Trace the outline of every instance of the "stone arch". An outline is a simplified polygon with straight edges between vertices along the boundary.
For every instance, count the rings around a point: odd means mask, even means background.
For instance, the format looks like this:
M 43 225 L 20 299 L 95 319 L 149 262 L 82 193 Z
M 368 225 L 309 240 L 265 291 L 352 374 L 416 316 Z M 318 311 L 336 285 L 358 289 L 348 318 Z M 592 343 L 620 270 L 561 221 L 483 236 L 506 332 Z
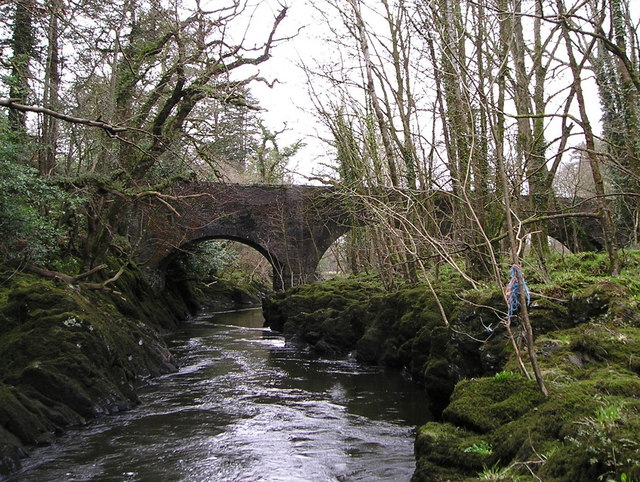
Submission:
M 236 242 L 252 248 L 265 258 L 271 266 L 273 271 L 272 276 L 274 289 L 281 289 L 283 282 L 283 274 L 285 270 L 285 266 L 280 262 L 276 256 L 261 245 L 243 236 L 239 236 L 224 234 L 212 234 L 193 238 L 183 243 L 165 256 L 165 258 L 160 261 L 158 265 L 161 271 L 165 271 L 167 267 L 179 254 L 181 250 L 194 245 L 211 240 L 226 240 Z
M 590 217 L 586 216 L 579 219 L 571 217 L 555 219 L 548 223 L 548 235 L 559 242 L 572 252 L 591 251 L 601 251 L 604 247 L 604 237 L 599 217 L 595 216 Z
M 198 240 L 219 238 L 236 240 L 255 248 L 267 258 L 274 268 L 274 289 L 280 289 L 315 280 L 315 271 L 322 255 L 337 238 L 349 229 L 347 213 L 334 189 L 309 186 L 292 186 L 234 185 L 211 183 L 186 183 L 173 189 L 171 206 L 159 199 L 149 198 L 137 203 L 135 223 L 139 230 L 140 243 L 136 258 L 161 284 L 161 276 L 152 273 L 164 266 L 165 258 L 181 246 Z
M 329 187 L 303 186 L 246 185 L 198 182 L 185 182 L 177 185 L 167 194 L 139 198 L 131 207 L 132 213 L 128 234 L 138 248 L 134 258 L 149 274 L 148 278 L 154 284 L 162 283 L 163 279 L 157 271 L 164 259 L 176 248 L 197 239 L 218 237 L 239 240 L 265 253 L 277 269 L 274 284 L 277 289 L 313 281 L 319 260 L 334 241 L 354 226 L 370 223 L 366 210 L 357 198 Z M 574 199 L 555 198 L 557 210 L 548 222 L 549 234 L 573 251 L 601 250 L 604 243 L 598 208 L 594 200 L 578 202 Z M 436 217 L 441 224 L 435 229 L 448 233 L 453 227 L 448 220 L 453 213 L 449 193 L 438 191 L 435 195 Z M 400 198 L 397 192 L 382 189 L 381 202 L 396 202 Z M 423 191 L 424 196 L 434 195 L 433 191 Z

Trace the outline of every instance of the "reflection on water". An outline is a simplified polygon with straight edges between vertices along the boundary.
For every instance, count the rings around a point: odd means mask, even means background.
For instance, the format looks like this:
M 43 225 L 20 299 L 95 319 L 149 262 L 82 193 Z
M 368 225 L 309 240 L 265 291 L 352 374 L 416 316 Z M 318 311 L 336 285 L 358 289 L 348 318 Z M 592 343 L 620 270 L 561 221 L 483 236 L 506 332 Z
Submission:
M 413 428 L 429 418 L 423 391 L 397 374 L 375 367 L 365 367 L 344 359 L 318 359 L 299 345 L 285 343 L 284 338 L 262 327 L 263 319 L 259 309 L 239 312 L 202 314 L 171 339 L 170 345 L 182 366 L 180 372 L 155 379 L 140 395 L 143 405 L 125 414 L 104 418 L 89 427 L 71 432 L 54 445 L 37 450 L 23 471 L 11 480 L 36 481 L 98 480 L 105 481 L 334 481 L 409 480 L 414 469 L 413 448 Z

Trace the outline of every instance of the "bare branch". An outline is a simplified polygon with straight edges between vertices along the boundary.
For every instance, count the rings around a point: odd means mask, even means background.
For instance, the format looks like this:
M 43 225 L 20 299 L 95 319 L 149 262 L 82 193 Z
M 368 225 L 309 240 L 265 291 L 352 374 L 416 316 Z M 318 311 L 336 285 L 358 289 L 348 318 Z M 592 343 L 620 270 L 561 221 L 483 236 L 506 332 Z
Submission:
M 13 99 L 0 99 L 0 106 L 5 107 L 23 112 L 28 112 L 39 113 L 72 123 L 86 125 L 92 127 L 96 127 L 104 130 L 109 136 L 113 137 L 117 135 L 117 133 L 127 131 L 128 127 L 121 127 L 110 124 L 101 120 L 93 120 L 82 118 L 60 113 L 44 107 L 36 106 L 30 106 L 18 103 Z

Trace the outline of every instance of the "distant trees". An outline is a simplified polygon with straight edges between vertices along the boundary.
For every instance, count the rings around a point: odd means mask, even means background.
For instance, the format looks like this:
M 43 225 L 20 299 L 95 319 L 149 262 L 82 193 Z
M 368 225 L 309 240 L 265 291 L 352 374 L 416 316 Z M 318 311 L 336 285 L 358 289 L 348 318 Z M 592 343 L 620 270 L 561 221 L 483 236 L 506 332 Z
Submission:
M 625 241 L 634 245 L 638 235 L 638 121 L 638 19 L 632 19 L 629 0 L 484 0 L 471 2 L 379 0 L 374 2 L 326 0 L 316 7 L 330 24 L 336 56 L 313 69 L 306 61 L 319 114 L 332 132 L 340 184 L 369 203 L 370 210 L 387 219 L 381 245 L 368 233 L 369 243 L 343 243 L 353 251 L 354 269 L 363 269 L 364 260 L 411 280 L 411 266 L 462 257 L 465 271 L 473 280 L 500 279 L 499 261 L 506 259 L 508 232 L 514 233 L 518 259 L 527 243 L 533 248 L 543 277 L 549 249 L 546 219 L 571 212 L 554 204 L 554 178 L 576 151 L 589 161 L 590 184 L 597 200 L 613 274 L 619 269 L 616 248 Z M 447 221 L 436 221 L 433 204 L 411 192 L 442 190 L 450 197 Z M 400 191 L 406 199 L 391 209 L 392 202 L 371 203 L 370 186 L 381 186 Z M 603 123 L 598 127 L 594 99 L 600 94 Z M 434 227 L 447 227 L 433 240 Z
M 290 145 L 281 147 L 278 137 L 285 132 L 286 127 L 279 131 L 272 131 L 268 129 L 262 121 L 258 121 L 259 136 L 257 138 L 252 154 L 249 158 L 248 172 L 249 178 L 259 183 L 268 184 L 280 184 L 287 180 L 289 176 L 286 171 L 288 163 L 291 159 L 305 144 L 300 140 Z

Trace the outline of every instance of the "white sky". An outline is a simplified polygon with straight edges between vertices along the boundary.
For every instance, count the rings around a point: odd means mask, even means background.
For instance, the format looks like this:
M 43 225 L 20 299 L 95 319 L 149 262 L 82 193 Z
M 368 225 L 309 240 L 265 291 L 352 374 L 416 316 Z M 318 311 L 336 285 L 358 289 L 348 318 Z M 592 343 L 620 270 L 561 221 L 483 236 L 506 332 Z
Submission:
M 304 0 L 290 0 L 287 17 L 283 22 L 281 31 L 284 36 L 294 34 L 300 30 L 295 39 L 283 43 L 273 50 L 273 57 L 260 67 L 261 74 L 268 79 L 279 79 L 272 89 L 261 83 L 252 86 L 252 92 L 259 100 L 261 105 L 265 110 L 262 115 L 271 130 L 280 130 L 286 125 L 288 130 L 280 136 L 284 144 L 291 144 L 302 138 L 306 145 L 299 153 L 290 168 L 294 172 L 300 173 L 295 182 L 308 182 L 303 178 L 310 175 L 320 162 L 330 162 L 325 144 L 318 139 L 318 129 L 323 129 L 314 116 L 312 103 L 309 98 L 305 74 L 299 65 L 301 59 L 317 58 L 323 54 L 324 43 L 322 37 L 326 35 L 326 28 L 318 22 L 314 22 L 315 10 Z
M 271 59 L 260 67 L 261 74 L 268 79 L 278 78 L 279 82 L 271 89 L 263 84 L 255 84 L 251 90 L 265 110 L 262 115 L 271 130 L 281 130 L 286 123 L 288 130 L 280 136 L 281 145 L 289 144 L 301 139 L 307 144 L 296 157 L 293 165 L 289 166 L 292 171 L 300 174 L 294 178 L 296 183 L 310 183 L 305 177 L 317 172 L 327 171 L 321 165 L 333 163 L 333 154 L 328 146 L 318 138 L 329 136 L 315 117 L 313 105 L 309 97 L 306 76 L 299 66 L 301 59 L 312 65 L 329 57 L 330 53 L 326 38 L 329 33 L 328 27 L 321 22 L 311 0 L 267 0 L 261 6 L 257 18 L 264 16 L 265 20 L 260 22 L 266 28 L 271 26 L 270 20 L 279 9 L 279 5 L 285 1 L 289 6 L 288 15 L 281 25 L 280 34 L 290 35 L 302 29 L 295 39 L 283 43 L 273 50 Z M 590 103 L 592 121 L 595 127 L 599 129 L 600 112 L 599 101 L 594 86 L 589 98 L 594 98 Z M 632 15 L 636 22 L 640 19 L 640 0 L 631 0 Z

